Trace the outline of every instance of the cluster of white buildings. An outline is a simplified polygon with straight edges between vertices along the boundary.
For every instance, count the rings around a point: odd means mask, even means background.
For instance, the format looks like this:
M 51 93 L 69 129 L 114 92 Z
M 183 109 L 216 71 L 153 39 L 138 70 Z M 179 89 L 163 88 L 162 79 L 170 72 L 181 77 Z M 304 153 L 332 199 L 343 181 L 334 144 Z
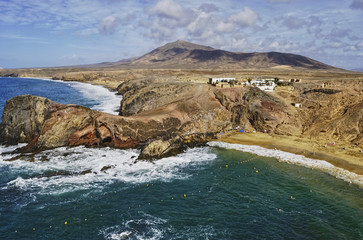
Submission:
M 272 92 L 273 91 L 275 86 L 276 86 L 275 81 L 274 79 L 258 79 L 256 80 L 251 80 L 249 84 L 253 86 L 257 87 L 264 91 L 268 91 Z
M 232 83 L 232 84 L 236 82 L 236 79 L 234 78 L 209 78 L 209 84 L 211 84 L 215 85 L 219 83 Z
M 209 78 L 209 84 L 211 84 L 218 87 L 222 87 L 222 89 L 224 85 L 229 85 L 232 87 L 240 86 L 240 87 L 249 85 L 257 87 L 264 91 L 273 91 L 275 86 L 276 86 L 275 81 L 275 79 L 260 79 L 248 81 L 241 82 L 237 82 L 235 78 Z

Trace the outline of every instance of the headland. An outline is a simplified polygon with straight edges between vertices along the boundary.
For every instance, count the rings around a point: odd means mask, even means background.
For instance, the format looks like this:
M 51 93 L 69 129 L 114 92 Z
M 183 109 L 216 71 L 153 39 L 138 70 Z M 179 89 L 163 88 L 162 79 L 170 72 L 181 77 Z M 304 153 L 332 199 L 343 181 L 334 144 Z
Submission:
M 277 54 L 255 54 L 249 55 L 233 54 L 179 41 L 159 48 L 133 61 L 103 65 L 82 66 L 38 69 L 4 69 L 0 70 L 0 76 L 33 77 L 44 77 L 66 81 L 77 81 L 100 85 L 116 91 L 124 97 L 120 105 L 120 116 L 114 116 L 71 105 L 63 106 L 50 101 L 30 96 L 22 97 L 10 101 L 4 112 L 0 133 L 2 143 L 11 144 L 22 142 L 30 143 L 26 151 L 36 151 L 53 147 L 82 145 L 91 146 L 108 146 L 120 148 L 138 147 L 142 149 L 140 158 L 153 159 L 175 154 L 189 147 L 201 145 L 218 137 L 221 132 L 244 130 L 244 134 L 223 135 L 222 140 L 231 143 L 250 144 L 278 149 L 328 161 L 336 166 L 358 174 L 363 174 L 363 74 L 334 68 L 301 56 Z M 256 84 L 246 84 L 256 79 L 274 79 L 276 85 L 271 92 L 262 91 Z M 224 85 L 207 84 L 210 78 L 234 78 L 235 82 Z M 19 129 L 19 123 L 11 117 L 16 112 L 19 117 L 17 119 L 27 123 Z M 19 106 L 25 103 L 30 105 L 25 112 L 19 110 Z

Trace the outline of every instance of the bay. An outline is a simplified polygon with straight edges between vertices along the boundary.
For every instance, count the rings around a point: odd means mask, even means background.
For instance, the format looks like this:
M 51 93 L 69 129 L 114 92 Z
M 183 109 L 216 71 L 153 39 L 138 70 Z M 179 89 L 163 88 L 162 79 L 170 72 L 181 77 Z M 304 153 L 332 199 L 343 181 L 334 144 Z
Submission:
M 152 162 L 134 162 L 140 151 L 135 149 L 128 150 L 89 148 L 80 146 L 71 148 L 64 147 L 23 156 L 15 161 L 6 161 L 15 155 L 0 154 L 0 239 L 363 239 L 363 190 L 357 186 L 336 178 L 322 171 L 281 162 L 273 157 L 262 157 L 255 154 L 213 146 L 190 149 L 182 154 Z M 63 103 L 76 103 L 100 110 L 111 110 L 117 108 L 119 99 L 114 99 L 114 94 L 109 92 L 103 97 L 95 97 L 104 94 L 104 89 L 86 85 L 30 79 L 16 81 L 0 78 L 1 90 L 0 109 L 6 101 L 3 92 L 14 94 L 36 94 Z M 11 151 L 14 147 L 0 146 L 0 153 Z M 24 92 L 18 91 L 26 86 L 30 88 Z M 106 100 L 106 95 L 115 100 Z

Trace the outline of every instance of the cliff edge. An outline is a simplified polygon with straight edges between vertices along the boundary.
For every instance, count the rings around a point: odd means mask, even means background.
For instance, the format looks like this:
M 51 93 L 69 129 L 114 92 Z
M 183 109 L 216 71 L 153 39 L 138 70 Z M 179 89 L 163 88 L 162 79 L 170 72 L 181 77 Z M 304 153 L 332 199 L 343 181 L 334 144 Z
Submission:
M 355 97 L 358 91 L 350 88 L 344 90 L 325 89 L 310 87 L 306 88 L 302 85 L 277 88 L 274 93 L 266 93 L 255 87 L 233 88 L 216 88 L 206 84 L 175 81 L 164 78 L 145 78 L 125 81 L 118 86 L 118 92 L 124 96 L 120 108 L 120 116 L 111 115 L 80 106 L 59 104 L 45 98 L 29 95 L 17 96 L 7 101 L 0 126 L 0 144 L 29 143 L 21 150 L 29 152 L 58 147 L 83 145 L 91 147 L 141 148 L 140 159 L 154 159 L 172 155 L 181 152 L 186 148 L 205 144 L 210 139 L 218 137 L 218 133 L 234 129 L 243 129 L 247 131 L 258 131 L 273 134 L 294 136 L 331 141 L 342 141 L 362 147 L 363 143 L 363 108 L 361 99 Z M 295 108 L 293 102 L 301 102 L 304 108 Z

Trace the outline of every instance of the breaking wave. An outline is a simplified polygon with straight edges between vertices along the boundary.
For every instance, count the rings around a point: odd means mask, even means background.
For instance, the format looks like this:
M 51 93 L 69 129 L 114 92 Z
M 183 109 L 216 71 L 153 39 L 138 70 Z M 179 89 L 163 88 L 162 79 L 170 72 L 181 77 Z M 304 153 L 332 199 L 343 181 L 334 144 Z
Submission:
M 100 231 L 99 235 L 102 235 L 105 239 L 110 240 L 121 240 L 125 239 L 146 240 L 171 239 L 169 240 L 178 239 L 214 239 L 217 234 L 216 230 L 211 226 L 204 226 L 200 225 L 192 226 L 186 226 L 179 230 L 175 229 L 169 222 L 167 219 L 160 218 L 141 212 L 141 216 L 139 218 L 128 220 L 123 221 L 122 225 L 117 225 L 109 227 L 105 227 Z
M 133 239 L 160 239 L 164 237 L 166 227 L 164 226 L 167 222 L 167 220 L 160 218 L 158 218 L 148 214 L 142 213 L 142 215 L 140 218 L 136 219 L 127 220 L 122 223 L 122 225 L 118 225 L 105 228 L 100 231 L 100 235 L 101 235 L 106 239 L 112 240 Z
M 0 160 L 0 168 L 6 173 L 11 176 L 3 188 L 17 188 L 25 191 L 29 190 L 33 190 L 40 194 L 60 194 L 66 192 L 95 188 L 102 188 L 106 185 L 118 181 L 137 184 L 151 182 L 156 180 L 165 181 L 170 181 L 174 179 L 187 179 L 190 175 L 189 170 L 195 168 L 199 168 L 203 166 L 203 162 L 213 161 L 217 156 L 211 152 L 209 148 L 195 148 L 177 156 L 165 158 L 154 162 L 142 161 L 135 161 L 139 154 L 139 149 L 124 150 L 107 148 L 99 149 L 80 146 L 71 148 L 63 147 L 49 150 L 36 154 L 27 154 L 19 156 L 2 154 Z M 7 152 L 11 150 L 2 146 L 1 152 Z M 14 157 L 18 160 L 9 160 Z
M 36 78 L 36 79 L 46 81 L 63 83 L 75 89 L 82 94 L 83 97 L 88 100 L 91 104 L 90 108 L 94 110 L 100 111 L 111 114 L 116 115 L 118 114 L 118 112 L 122 98 L 122 96 L 117 94 L 102 86 L 79 82 L 71 81 L 67 81 L 47 79 Z M 35 79 L 34 77 L 29 79 Z M 76 104 L 78 103 L 73 103 Z
M 85 83 L 75 82 L 70 82 L 71 86 L 77 89 L 83 96 L 91 101 L 97 102 L 93 107 L 92 105 L 91 109 L 104 112 L 107 113 L 117 115 L 122 97 L 121 95 L 116 95 L 116 93 L 109 90 L 102 86 L 94 85 Z
M 229 143 L 221 142 L 215 141 L 217 142 L 209 142 L 208 144 L 209 146 L 225 148 L 226 149 L 232 149 L 249 153 L 255 154 L 261 156 L 268 157 L 272 157 L 277 159 L 281 162 L 285 162 L 290 164 L 294 164 L 314 169 L 318 169 L 328 173 L 333 176 L 339 179 L 352 183 L 356 184 L 361 187 L 363 187 L 363 176 L 335 166 L 326 161 L 308 158 L 304 156 L 286 152 L 278 150 L 269 149 L 258 146 L 250 145 L 231 144 Z

